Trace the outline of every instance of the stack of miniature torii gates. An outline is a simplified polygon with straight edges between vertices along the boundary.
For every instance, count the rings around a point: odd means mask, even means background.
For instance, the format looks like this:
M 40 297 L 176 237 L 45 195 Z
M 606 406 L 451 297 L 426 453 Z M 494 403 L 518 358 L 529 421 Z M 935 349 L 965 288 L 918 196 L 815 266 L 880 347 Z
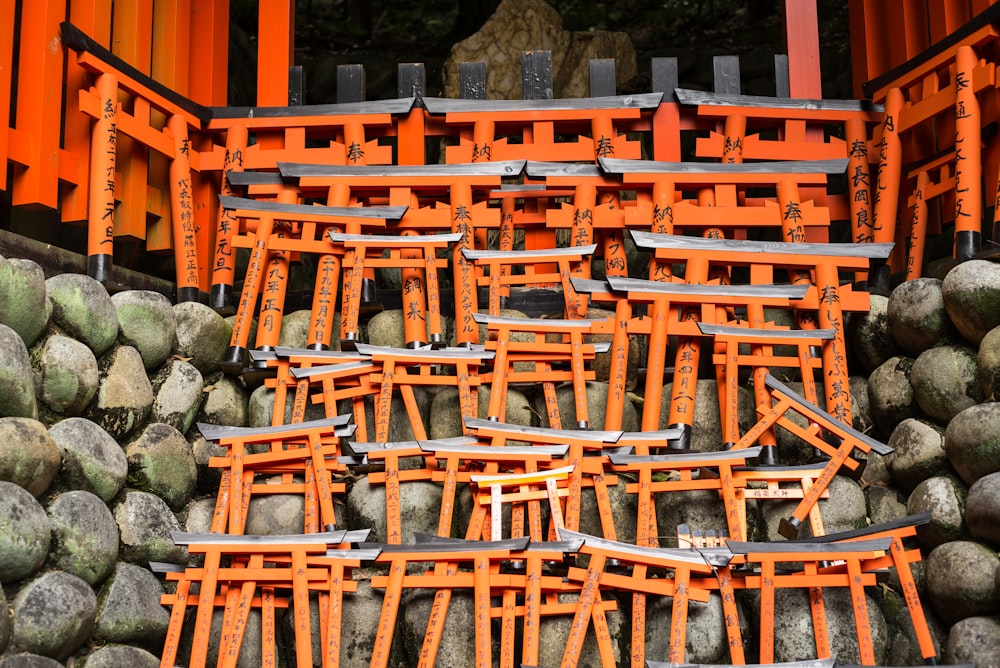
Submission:
M 256 429 L 201 426 L 202 434 L 226 450 L 211 463 L 224 469 L 211 534 L 175 536 L 205 561 L 167 575 L 177 581 L 163 666 L 185 652 L 192 666 L 206 663 L 214 613 L 221 610 L 220 663 L 234 666 L 251 608 L 260 608 L 265 662 L 275 661 L 277 609 L 291 608 L 298 666 L 340 664 L 340 620 L 361 563 L 384 568 L 370 583 L 385 594 L 370 665 L 387 666 L 405 590 L 430 589 L 436 592 L 418 664 L 433 666 L 454 589 L 473 592 L 476 665 L 537 665 L 545 617 L 573 617 L 561 665 L 576 666 L 587 634 L 593 634 L 603 663 L 684 662 L 687 604 L 721 597 L 732 663 L 774 661 L 775 587 L 809 591 L 818 657 L 831 656 L 822 589 L 843 586 L 851 592 L 861 663 L 876 664 L 864 592 L 887 565 L 897 570 L 924 659 L 937 656 L 908 567 L 920 554 L 902 545 L 923 517 L 826 537 L 817 505 L 837 473 L 860 477 L 866 452 L 889 453 L 889 448 L 852 428 L 844 314 L 868 310 L 868 294 L 858 279 L 883 287 L 893 245 L 883 184 L 900 181 L 893 133 L 917 125 L 904 123 L 896 85 L 882 108 L 860 102 L 758 98 L 677 90 L 665 58 L 654 65 L 654 94 L 615 95 L 612 62 L 594 63 L 590 99 L 546 100 L 547 53 L 525 54 L 525 100 L 435 99 L 410 95 L 380 102 L 248 109 L 202 108 L 140 75 L 68 24 L 63 34 L 93 81 L 80 95 L 80 109 L 93 119 L 90 195 L 91 272 L 103 281 L 110 270 L 119 134 L 169 157 L 179 299 L 209 294 L 213 306 L 225 311 L 241 284 L 226 371 L 263 376 L 276 393 L 272 426 Z M 679 529 L 657 522 L 656 496 L 691 490 L 716 491 L 727 517 L 710 542 L 680 530 L 677 548 L 659 546 Z M 373 302 L 376 270 L 399 269 L 406 346 L 392 349 L 364 344 L 362 319 Z M 292 263 L 310 255 L 317 273 L 306 349 L 280 347 L 280 327 Z M 306 499 L 301 536 L 245 536 L 247 510 L 255 495 L 297 493 Z M 335 503 L 352 471 L 385 488 L 386 535 L 344 527 Z M 402 485 L 421 479 L 443 487 L 438 535 L 412 537 L 403 529 Z M 461 438 L 431 440 L 417 403 L 415 385 L 455 389 L 463 417 Z M 706 453 L 691 448 L 701 368 L 716 380 L 723 441 Z M 622 432 L 631 337 L 647 339 L 640 432 Z M 747 502 L 795 502 L 780 528 L 786 542 L 753 543 L 747 533 Z M 667 657 L 646 655 L 645 615 L 648 596 L 671 597 L 673 612 Z M 507 388 L 540 387 L 545 409 L 542 427 L 508 423 Z M 525 288 L 548 290 L 560 304 L 550 318 L 511 317 L 503 312 Z M 739 588 L 761 591 L 756 657 L 745 652 L 736 597 Z M 975 42 L 958 48 L 956 82 L 968 68 L 971 94 L 995 95 L 992 64 L 967 61 Z M 775 427 L 781 426 L 815 449 L 817 464 L 782 466 L 777 453 Z M 214 225 L 196 225 L 196 184 L 213 172 L 222 177 Z M 631 594 L 631 637 L 626 648 L 614 646 L 606 616 L 618 613 L 611 591 Z M 608 488 L 620 484 L 636 498 L 635 536 L 616 524 Z M 954 102 L 960 142 L 979 134 L 962 115 L 975 101 L 960 85 L 952 99 L 933 95 L 935 113 Z M 587 391 L 598 355 L 610 356 L 606 407 L 588 404 Z M 454 538 L 459 487 L 471 488 L 473 506 L 464 537 Z M 585 495 L 594 495 L 602 536 L 580 533 Z M 758 415 L 742 425 L 737 406 L 746 371 Z M 927 174 L 965 156 L 958 150 L 916 170 L 927 201 Z M 413 440 L 390 441 L 393 411 L 405 411 Z M 803 389 L 796 392 L 768 373 L 774 366 L 796 369 Z M 680 131 L 699 133 L 693 162 L 680 160 Z M 464 90 L 481 91 L 482 67 L 463 67 Z M 640 276 L 625 249 L 630 242 L 650 257 Z M 236 282 L 235 249 L 249 249 L 247 272 Z M 138 113 L 152 107 L 169 119 L 158 129 Z M 873 171 L 873 131 L 886 154 Z M 775 310 L 788 310 L 793 327 L 775 325 Z M 429 144 L 440 146 L 440 162 L 426 164 Z M 491 390 L 482 417 L 477 396 L 481 386 Z M 321 657 L 313 657 L 312 629 L 319 628 Z M 308 406 L 319 405 L 326 418 L 306 420 Z M 569 411 L 558 399 L 561 386 L 573 394 Z M 837 193 L 828 182 L 846 173 L 846 186 Z M 134 99 L 133 112 L 117 101 L 123 91 Z M 976 242 L 960 227 L 960 250 Z M 797 539 L 805 522 L 816 539 Z M 503 528 L 504 504 L 511 504 L 509 529 Z

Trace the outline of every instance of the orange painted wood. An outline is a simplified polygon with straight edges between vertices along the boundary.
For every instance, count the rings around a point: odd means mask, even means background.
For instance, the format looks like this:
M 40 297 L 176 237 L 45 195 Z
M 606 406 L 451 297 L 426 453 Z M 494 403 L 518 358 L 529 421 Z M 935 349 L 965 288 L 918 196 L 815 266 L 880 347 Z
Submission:
M 135 139 L 137 132 L 121 137 L 118 145 L 119 159 L 119 171 L 122 176 L 122 187 L 115 225 L 115 236 L 128 236 L 138 239 L 146 239 L 146 224 L 149 145 Z M 144 74 L 150 74 L 151 66 L 153 9 L 151 4 L 141 3 L 125 3 L 114 7 L 111 52 Z M 133 107 L 131 115 L 142 126 L 150 126 L 150 104 L 148 99 L 137 97 L 132 99 Z
M 227 104 L 228 88 L 228 61 L 230 0 L 199 0 L 191 4 L 190 28 L 191 27 L 188 83 L 188 93 L 192 100 L 204 105 L 223 106 Z
M 30 141 L 28 154 L 23 158 L 22 167 L 13 171 L 11 199 L 13 205 L 39 205 L 54 209 L 59 203 L 58 181 L 59 169 L 59 134 L 57 130 L 61 126 L 63 53 L 59 48 L 59 25 L 66 17 L 66 0 L 41 0 L 27 3 L 21 8 L 18 86 L 16 105 L 16 131 Z M 3 124 L 3 132 L 7 132 L 8 124 Z
M 821 84 L 822 80 L 820 64 L 817 6 L 815 0 L 784 0 L 784 24 L 788 61 L 789 90 L 791 97 L 819 99 L 823 97 Z
M 291 0 L 260 0 L 258 11 L 257 54 L 257 106 L 284 106 L 288 105 L 289 67 L 294 64 L 294 48 L 295 2 Z

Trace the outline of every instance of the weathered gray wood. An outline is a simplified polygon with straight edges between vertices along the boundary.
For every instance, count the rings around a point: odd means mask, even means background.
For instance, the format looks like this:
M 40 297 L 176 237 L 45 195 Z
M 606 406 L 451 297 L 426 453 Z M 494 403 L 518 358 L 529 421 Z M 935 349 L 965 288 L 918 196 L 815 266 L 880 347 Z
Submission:
M 676 57 L 656 57 L 651 59 L 651 91 L 662 93 L 664 96 L 663 102 L 675 102 L 674 93 L 679 84 L 678 61 Z
M 666 162 L 646 160 L 631 160 L 600 157 L 598 161 L 603 171 L 612 174 L 719 174 L 719 180 L 724 180 L 726 175 L 753 174 L 843 174 L 847 166 L 847 159 L 804 161 L 783 161 L 740 163 L 676 162 Z
M 426 70 L 423 63 L 400 63 L 397 65 L 398 93 L 399 98 L 411 97 L 418 101 L 422 99 L 426 83 Z
M 337 66 L 337 76 L 336 99 L 337 103 L 357 103 L 366 101 L 366 77 L 363 65 L 357 64 L 343 64 Z
M 662 99 L 662 93 L 646 93 L 644 94 L 620 95 L 607 97 L 507 100 L 490 100 L 447 98 L 424 98 L 424 103 L 429 113 L 436 114 L 471 112 L 543 111 L 583 110 L 594 109 L 622 109 L 627 108 L 654 109 Z
M 775 82 L 775 95 L 779 98 L 790 98 L 789 68 L 788 57 L 786 54 L 774 54 L 774 60 Z
M 516 177 L 522 173 L 526 160 L 510 160 L 504 161 L 457 164 L 353 166 L 326 165 L 278 162 L 278 167 L 285 178 L 317 177 L 436 177 L 489 176 Z
M 739 94 L 741 90 L 739 56 L 713 56 L 714 88 L 715 92 L 725 94 Z
M 615 96 L 617 92 L 616 79 L 616 66 L 614 59 L 591 59 L 589 62 L 589 93 L 590 97 L 606 97 Z
M 842 664 L 838 663 L 835 658 L 828 658 L 826 659 L 813 659 L 789 662 L 766 664 L 753 664 L 755 668 L 834 668 L 835 665 L 839 668 L 847 668 Z M 691 664 L 687 663 L 681 664 L 662 662 L 658 661 L 646 660 L 646 668 L 732 668 L 727 664 Z
M 585 441 L 599 443 L 613 444 L 619 440 L 623 432 L 619 431 L 577 430 L 556 429 L 518 425 L 465 416 L 464 423 L 467 428 L 477 430 L 481 429 L 500 432 L 507 434 L 514 440 L 531 440 L 530 438 L 520 439 L 515 438 L 519 436 L 544 438 L 546 442 L 556 442 L 568 440 Z
M 230 196 L 220 195 L 219 199 L 221 207 L 228 210 L 234 210 L 238 209 L 285 216 L 290 218 L 298 215 L 319 216 L 334 218 L 352 218 L 398 220 L 406 213 L 408 206 L 366 207 L 333 207 L 318 205 L 292 204 L 265 201 L 249 198 L 241 198 Z
M 291 545 L 302 544 L 314 545 L 319 544 L 339 544 L 347 542 L 348 531 L 343 530 L 303 534 L 281 535 L 241 535 L 210 533 L 171 532 L 171 537 L 176 545 L 207 544 L 243 544 L 278 545 L 287 544 Z M 357 537 L 353 542 L 364 542 L 370 530 L 366 529 L 361 532 L 366 535 Z
M 788 541 L 756 542 L 728 541 L 726 547 L 734 554 L 767 554 L 804 555 L 827 552 L 836 552 L 845 554 L 881 551 L 889 551 L 893 538 L 883 538 L 870 540 L 828 544 L 830 543 L 812 543 Z
M 456 439 L 444 439 L 433 441 L 419 441 L 421 449 L 426 452 L 467 455 L 471 457 L 476 457 L 495 449 L 496 446 L 485 445 L 476 437 L 458 437 L 465 440 L 461 443 L 449 443 L 445 441 Z M 569 445 L 549 445 L 514 446 L 506 445 L 499 448 L 504 455 L 536 457 L 541 456 L 564 457 L 568 453 Z
M 542 178 L 552 176 L 570 176 L 593 177 L 602 177 L 606 175 L 598 165 L 590 164 L 564 163 L 555 162 L 527 161 L 525 168 L 525 174 L 530 177 L 535 178 Z
M 416 555 L 446 551 L 460 553 L 469 553 L 472 559 L 477 553 L 516 552 L 526 550 L 530 542 L 530 538 L 524 537 L 497 541 L 480 541 L 457 539 L 452 539 L 446 542 L 423 542 L 412 544 L 378 544 L 362 543 L 360 547 L 364 549 L 368 548 L 379 547 L 383 554 L 411 554 Z
M 713 336 L 720 335 L 729 335 L 738 336 L 745 339 L 766 338 L 774 338 L 779 337 L 793 342 L 797 339 L 812 339 L 817 338 L 825 340 L 832 340 L 836 333 L 836 329 L 794 330 L 789 330 L 727 326 L 708 323 L 698 322 L 698 326 L 702 334 Z
M 583 540 L 583 548 L 592 547 L 610 555 L 618 554 L 621 560 L 641 563 L 646 560 L 654 560 L 658 562 L 671 561 L 681 564 L 688 564 L 709 565 L 718 567 L 728 565 L 732 558 L 732 554 L 716 550 L 695 550 L 676 548 L 658 548 L 628 544 L 570 530 L 563 528 L 559 528 L 558 533 L 561 540 Z
M 298 380 L 311 378 L 339 372 L 353 372 L 357 375 L 373 372 L 377 370 L 377 366 L 369 361 L 356 361 L 347 363 L 316 366 L 305 368 L 298 367 L 290 369 L 291 374 L 294 379 Z
M 212 119 L 231 119 L 268 117 L 273 118 L 289 118 L 309 116 L 332 116 L 366 114 L 387 114 L 400 115 L 409 113 L 415 102 L 414 96 L 404 98 L 380 100 L 368 102 L 360 101 L 342 101 L 335 104 L 307 105 L 292 107 L 211 107 Z
M 638 292 L 689 297 L 696 296 L 707 298 L 744 297 L 769 297 L 778 299 L 785 298 L 794 300 L 803 298 L 808 290 L 808 285 L 781 284 L 777 285 L 709 285 L 678 283 L 671 283 L 660 281 L 613 276 L 607 276 L 607 281 L 612 290 L 623 292 Z
M 652 463 L 677 464 L 682 465 L 688 462 L 695 462 L 708 460 L 721 463 L 755 458 L 759 456 L 763 446 L 754 446 L 748 448 L 736 450 L 726 450 L 714 452 L 683 452 L 672 454 L 638 455 L 617 452 L 610 455 L 611 462 L 616 465 L 626 465 L 632 463 Z
M 289 67 L 288 82 L 288 106 L 300 107 L 305 104 L 305 94 L 306 96 L 304 71 L 302 65 L 293 65 Z
M 568 329 L 589 329 L 593 324 L 594 320 L 576 319 L 546 319 L 496 316 L 480 313 L 473 313 L 473 319 L 479 324 L 492 325 L 506 325 L 530 329 L 534 327 L 549 329 L 555 328 Z
M 885 106 L 875 104 L 870 101 L 864 100 L 811 99 L 746 95 L 732 95 L 677 88 L 675 93 L 679 102 L 684 105 L 756 107 L 768 108 L 862 112 L 882 113 Z
M 380 356 L 390 356 L 395 360 L 402 362 L 436 364 L 448 364 L 450 360 L 456 361 L 463 360 L 482 361 L 495 358 L 495 352 L 482 349 L 473 349 L 461 347 L 453 347 L 436 349 L 428 348 L 415 349 L 386 347 L 367 344 L 355 343 L 357 352 L 376 358 Z
M 462 237 L 462 233 L 429 234 L 404 236 L 394 235 L 349 234 L 331 231 L 327 234 L 334 243 L 364 243 L 381 245 L 387 247 L 398 247 L 411 248 L 417 246 L 426 246 L 430 247 L 441 246 L 459 241 Z
M 459 94 L 462 99 L 486 100 L 486 62 L 478 61 L 480 62 L 464 62 L 459 64 Z
M 286 425 L 278 425 L 254 428 L 217 425 L 204 423 L 196 423 L 197 428 L 206 440 L 213 441 L 226 438 L 249 436 L 278 437 L 288 434 L 317 429 L 331 431 L 338 427 L 347 426 L 353 418 L 349 413 L 328 418 Z
M 522 99 L 527 100 L 548 100 L 554 98 L 552 59 L 551 51 L 544 50 L 522 51 Z
M 665 249 L 704 251 L 733 252 L 768 256 L 762 259 L 779 265 L 783 260 L 777 256 L 816 255 L 831 257 L 886 259 L 892 251 L 893 243 L 821 243 L 762 241 L 726 239 L 713 239 L 655 233 L 632 229 L 630 234 L 638 247 L 652 250 Z
M 770 389 L 779 391 L 787 396 L 813 418 L 819 418 L 827 423 L 827 428 L 834 426 L 848 433 L 855 439 L 865 444 L 877 453 L 884 456 L 890 454 L 894 451 L 891 447 L 876 440 L 840 421 L 825 411 L 814 405 L 769 374 L 765 378 L 765 385 Z
M 507 251 L 462 249 L 463 255 L 470 261 L 489 259 L 509 259 L 520 260 L 524 262 L 530 262 L 548 257 L 571 257 L 592 255 L 596 250 L 596 243 L 592 245 L 564 247 L 549 249 L 519 250 Z

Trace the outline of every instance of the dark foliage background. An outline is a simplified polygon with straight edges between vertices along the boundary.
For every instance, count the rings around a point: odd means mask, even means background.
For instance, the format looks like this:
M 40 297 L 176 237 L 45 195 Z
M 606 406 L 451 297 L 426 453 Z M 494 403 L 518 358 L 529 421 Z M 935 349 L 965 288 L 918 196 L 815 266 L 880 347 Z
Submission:
M 454 43 L 476 32 L 494 11 L 500 0 L 298 0 L 296 15 L 296 63 L 305 69 L 307 103 L 326 103 L 335 100 L 336 64 L 362 63 L 366 66 L 368 99 L 395 97 L 396 62 L 424 62 L 427 67 L 427 95 L 441 94 L 441 67 Z M 676 56 L 691 81 L 681 84 L 710 88 L 711 66 L 702 79 L 700 63 L 715 54 L 739 55 L 752 70 L 755 60 L 772 62 L 773 54 L 785 51 L 781 0 L 547 0 L 562 16 L 564 29 L 577 31 L 604 30 L 628 32 L 636 48 L 640 73 L 648 73 L 650 57 Z M 821 60 L 824 77 L 824 98 L 851 98 L 848 19 L 846 0 L 816 0 L 820 27 Z M 232 0 L 230 105 L 252 105 L 254 100 L 256 58 L 257 0 Z M 745 93 L 772 94 L 764 83 L 744 80 Z M 640 79 L 635 88 L 648 91 L 643 86 Z

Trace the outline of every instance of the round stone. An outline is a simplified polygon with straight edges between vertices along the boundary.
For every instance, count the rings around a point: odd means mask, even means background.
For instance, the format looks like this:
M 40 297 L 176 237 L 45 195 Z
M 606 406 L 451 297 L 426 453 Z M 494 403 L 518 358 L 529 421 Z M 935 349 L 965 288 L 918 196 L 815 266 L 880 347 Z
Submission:
M 894 289 L 888 299 L 887 312 L 888 325 L 892 336 L 904 354 L 915 357 L 930 348 L 954 341 L 954 333 L 944 305 L 941 287 L 941 280 L 933 278 L 919 278 L 902 283 Z
M 97 359 L 91 349 L 77 340 L 54 333 L 41 339 L 29 352 L 33 370 L 36 395 L 45 409 L 57 415 L 74 416 L 82 414 L 97 392 L 100 377 Z
M 986 475 L 975 481 L 970 488 L 966 502 L 966 512 L 965 516 L 971 535 L 975 538 L 993 545 L 1000 545 L 1000 472 Z
M 228 349 L 233 327 L 222 316 L 206 305 L 196 302 L 183 302 L 173 306 L 175 320 L 177 344 L 177 354 L 188 361 L 204 375 L 218 371 Z
M 33 378 L 33 374 L 28 352 L 24 342 L 14 330 L 0 323 L 0 416 L 16 416 L 37 419 L 39 414 Z
M 128 471 L 127 459 L 120 445 L 103 429 L 95 423 L 84 418 L 73 417 L 65 419 L 50 427 L 49 434 L 61 454 L 62 464 L 58 479 L 63 488 L 90 491 L 107 503 L 116 496 L 125 482 Z
M 129 481 L 135 486 L 155 494 L 164 500 L 172 509 L 181 509 L 190 499 L 197 483 L 197 468 L 191 446 L 178 430 L 168 424 L 154 423 L 146 427 L 138 437 L 126 447 L 125 452 L 129 465 Z
M 94 592 L 86 582 L 77 576 L 59 571 L 51 571 L 40 576 L 21 589 L 14 601 L 13 645 L 22 650 L 53 658 L 61 661 L 68 657 L 87 641 L 95 624 L 97 600 Z
M 163 295 L 154 291 L 142 290 L 127 290 L 115 294 L 111 297 L 120 325 L 120 337 L 123 344 L 132 346 L 138 350 L 147 369 L 152 369 L 163 363 L 172 352 L 176 338 L 176 323 L 172 303 Z
M 989 401 L 1000 401 L 1000 325 L 986 333 L 981 341 L 977 355 L 977 374 L 984 397 Z
M 949 424 L 945 432 L 945 451 L 953 467 L 966 484 L 971 484 L 983 476 L 1000 470 L 1000 402 L 987 402 L 970 407 L 958 414 Z
M 53 308 L 51 321 L 70 336 L 86 344 L 99 356 L 111 347 L 119 334 L 119 323 L 112 299 L 103 285 L 94 279 L 84 274 L 59 274 L 46 280 L 46 289 Z
M 929 478 L 918 484 L 907 500 L 907 513 L 914 514 L 929 511 L 931 514 L 929 523 L 917 527 L 917 533 L 920 544 L 928 550 L 948 542 L 968 537 L 968 530 L 964 517 L 967 490 L 958 478 L 948 475 Z
M 927 559 L 927 588 L 928 596 L 935 610 L 947 624 L 952 624 L 967 617 L 995 613 L 998 609 L 997 592 L 995 578 L 1000 561 L 996 551 L 973 541 L 958 540 L 942 544 L 932 550 Z
M 60 469 L 61 459 L 59 450 L 43 424 L 34 419 L 21 417 L 0 418 L 0 480 L 15 483 L 37 497 L 47 490 Z
M 905 490 L 911 490 L 918 484 L 927 478 L 948 473 L 948 460 L 944 446 L 944 429 L 925 421 L 913 418 L 908 418 L 897 425 L 887 443 L 894 451 L 888 457 L 888 467 L 894 481 Z
M 987 667 L 1000 656 L 1000 616 L 973 616 L 961 620 L 950 627 L 944 661 L 948 665 L 957 665 L 966 664 Z
M 102 588 L 98 610 L 97 626 L 94 630 L 94 638 L 102 642 L 134 644 L 161 650 L 171 616 L 159 601 L 165 590 L 155 575 L 146 568 L 122 562 L 117 564 L 113 574 Z
M 947 273 L 942 284 L 942 293 L 946 309 L 954 325 L 967 341 L 977 346 L 988 331 L 1000 324 L 1000 264 L 986 260 L 973 259 L 958 264 Z
M 913 387 L 910 382 L 910 375 L 914 360 L 906 357 L 895 357 L 888 360 L 873 371 L 868 378 L 868 394 L 871 414 L 876 430 L 887 438 L 901 421 L 918 416 L 919 410 L 914 397 Z
M 165 502 L 156 495 L 144 492 L 131 490 L 126 492 L 112 510 L 119 528 L 120 542 L 120 558 L 129 562 L 144 565 L 151 561 L 158 561 L 186 565 L 188 560 L 187 549 L 175 545 L 170 533 L 180 531 L 180 524 Z
M 100 498 L 88 492 L 76 490 L 62 493 L 49 505 L 48 512 L 52 527 L 51 560 L 56 567 L 81 578 L 93 587 L 105 579 L 114 567 L 118 557 L 119 543 L 118 527 L 109 509 Z
M 946 424 L 961 411 L 983 401 L 983 397 L 977 376 L 976 354 L 973 349 L 962 346 L 940 346 L 925 351 L 914 361 L 910 376 L 915 401 L 923 413 L 940 424 Z
M 854 355 L 866 370 L 870 372 L 891 358 L 901 353 L 891 333 L 887 313 L 889 298 L 882 295 L 869 294 L 870 307 L 868 312 L 851 313 L 845 335 L 850 348 Z
M 44 509 L 28 491 L 13 483 L 0 481 L 0 583 L 13 582 L 28 577 L 39 569 L 45 561 L 51 541 L 51 523 Z

